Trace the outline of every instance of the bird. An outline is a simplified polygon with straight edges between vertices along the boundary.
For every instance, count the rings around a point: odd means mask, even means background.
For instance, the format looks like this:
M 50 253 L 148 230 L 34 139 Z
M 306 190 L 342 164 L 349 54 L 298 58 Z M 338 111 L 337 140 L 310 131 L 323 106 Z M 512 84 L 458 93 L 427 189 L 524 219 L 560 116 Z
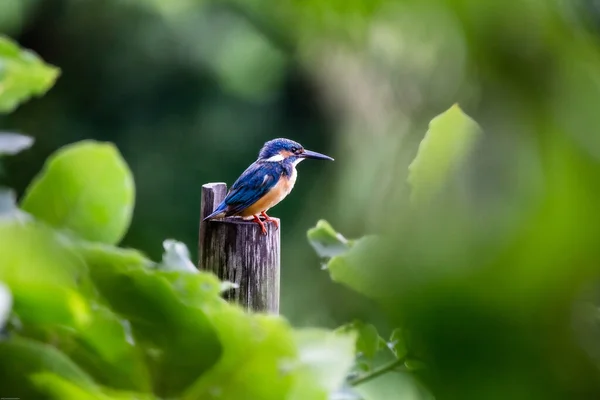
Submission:
M 239 177 L 230 188 L 224 199 L 211 214 L 204 218 L 203 221 L 234 216 L 238 216 L 245 220 L 253 219 L 260 226 L 262 234 L 266 235 L 267 231 L 259 216 L 263 216 L 267 223 L 273 222 L 278 230 L 279 228 L 278 221 L 268 216 L 266 212 L 280 202 L 290 193 L 294 186 L 297 178 L 296 166 L 305 159 L 327 160 L 334 161 L 332 157 L 313 151 L 305 149 L 302 145 L 292 140 L 284 138 L 278 138 L 266 142 L 261 149 L 257 158 Z

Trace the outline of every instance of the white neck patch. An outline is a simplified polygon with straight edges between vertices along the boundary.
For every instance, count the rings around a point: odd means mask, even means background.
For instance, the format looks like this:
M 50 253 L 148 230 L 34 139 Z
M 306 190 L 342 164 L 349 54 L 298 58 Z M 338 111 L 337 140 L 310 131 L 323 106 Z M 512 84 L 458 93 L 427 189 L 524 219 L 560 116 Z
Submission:
M 285 157 L 283 155 L 279 154 L 272 156 L 269 158 L 262 161 L 271 162 L 278 162 L 283 161 Z
M 293 161 L 293 165 L 296 166 L 302 161 L 306 158 L 298 158 Z

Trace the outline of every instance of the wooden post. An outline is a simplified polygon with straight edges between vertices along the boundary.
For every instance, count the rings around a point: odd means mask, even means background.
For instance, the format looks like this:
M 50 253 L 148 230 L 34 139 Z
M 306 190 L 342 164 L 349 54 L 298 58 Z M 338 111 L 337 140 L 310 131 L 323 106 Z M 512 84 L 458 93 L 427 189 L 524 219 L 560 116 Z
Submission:
M 280 264 L 280 232 L 273 223 L 265 224 L 267 235 L 263 235 L 259 225 L 255 222 L 243 220 L 235 217 L 203 222 L 204 217 L 210 214 L 225 197 L 227 189 L 226 183 L 210 183 L 202 186 L 201 211 L 199 241 L 199 269 L 213 272 L 222 280 L 227 280 L 240 286 L 236 289 L 232 289 L 224 294 L 225 299 L 236 302 L 247 309 L 258 312 L 279 313 Z

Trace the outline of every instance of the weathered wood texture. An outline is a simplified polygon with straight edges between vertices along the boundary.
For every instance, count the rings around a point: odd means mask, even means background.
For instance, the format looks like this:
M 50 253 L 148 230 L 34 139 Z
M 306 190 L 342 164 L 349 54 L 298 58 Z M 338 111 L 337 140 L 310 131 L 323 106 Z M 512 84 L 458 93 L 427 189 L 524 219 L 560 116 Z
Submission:
M 239 287 L 224 294 L 225 299 L 236 302 L 249 310 L 261 312 L 279 313 L 280 263 L 280 232 L 273 223 L 265 223 L 267 230 L 267 235 L 263 235 L 258 224 L 251 221 L 244 221 L 240 218 L 228 218 L 217 220 L 201 221 L 205 216 L 209 215 L 224 198 L 227 190 L 226 183 L 210 183 L 202 186 L 202 192 L 199 245 L 199 269 L 212 271 L 221 279 L 236 283 Z

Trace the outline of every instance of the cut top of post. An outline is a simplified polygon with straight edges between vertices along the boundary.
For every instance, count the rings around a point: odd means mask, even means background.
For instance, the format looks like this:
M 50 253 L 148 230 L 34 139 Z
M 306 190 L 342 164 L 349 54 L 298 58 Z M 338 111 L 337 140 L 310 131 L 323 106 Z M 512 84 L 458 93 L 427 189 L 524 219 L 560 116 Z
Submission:
M 209 215 L 210 215 L 220 202 L 224 200 L 227 192 L 227 187 L 226 183 L 220 182 L 208 183 L 202 186 L 201 201 L 200 226 L 199 235 L 199 252 L 202 252 L 202 245 L 206 233 L 207 221 L 202 221 Z

